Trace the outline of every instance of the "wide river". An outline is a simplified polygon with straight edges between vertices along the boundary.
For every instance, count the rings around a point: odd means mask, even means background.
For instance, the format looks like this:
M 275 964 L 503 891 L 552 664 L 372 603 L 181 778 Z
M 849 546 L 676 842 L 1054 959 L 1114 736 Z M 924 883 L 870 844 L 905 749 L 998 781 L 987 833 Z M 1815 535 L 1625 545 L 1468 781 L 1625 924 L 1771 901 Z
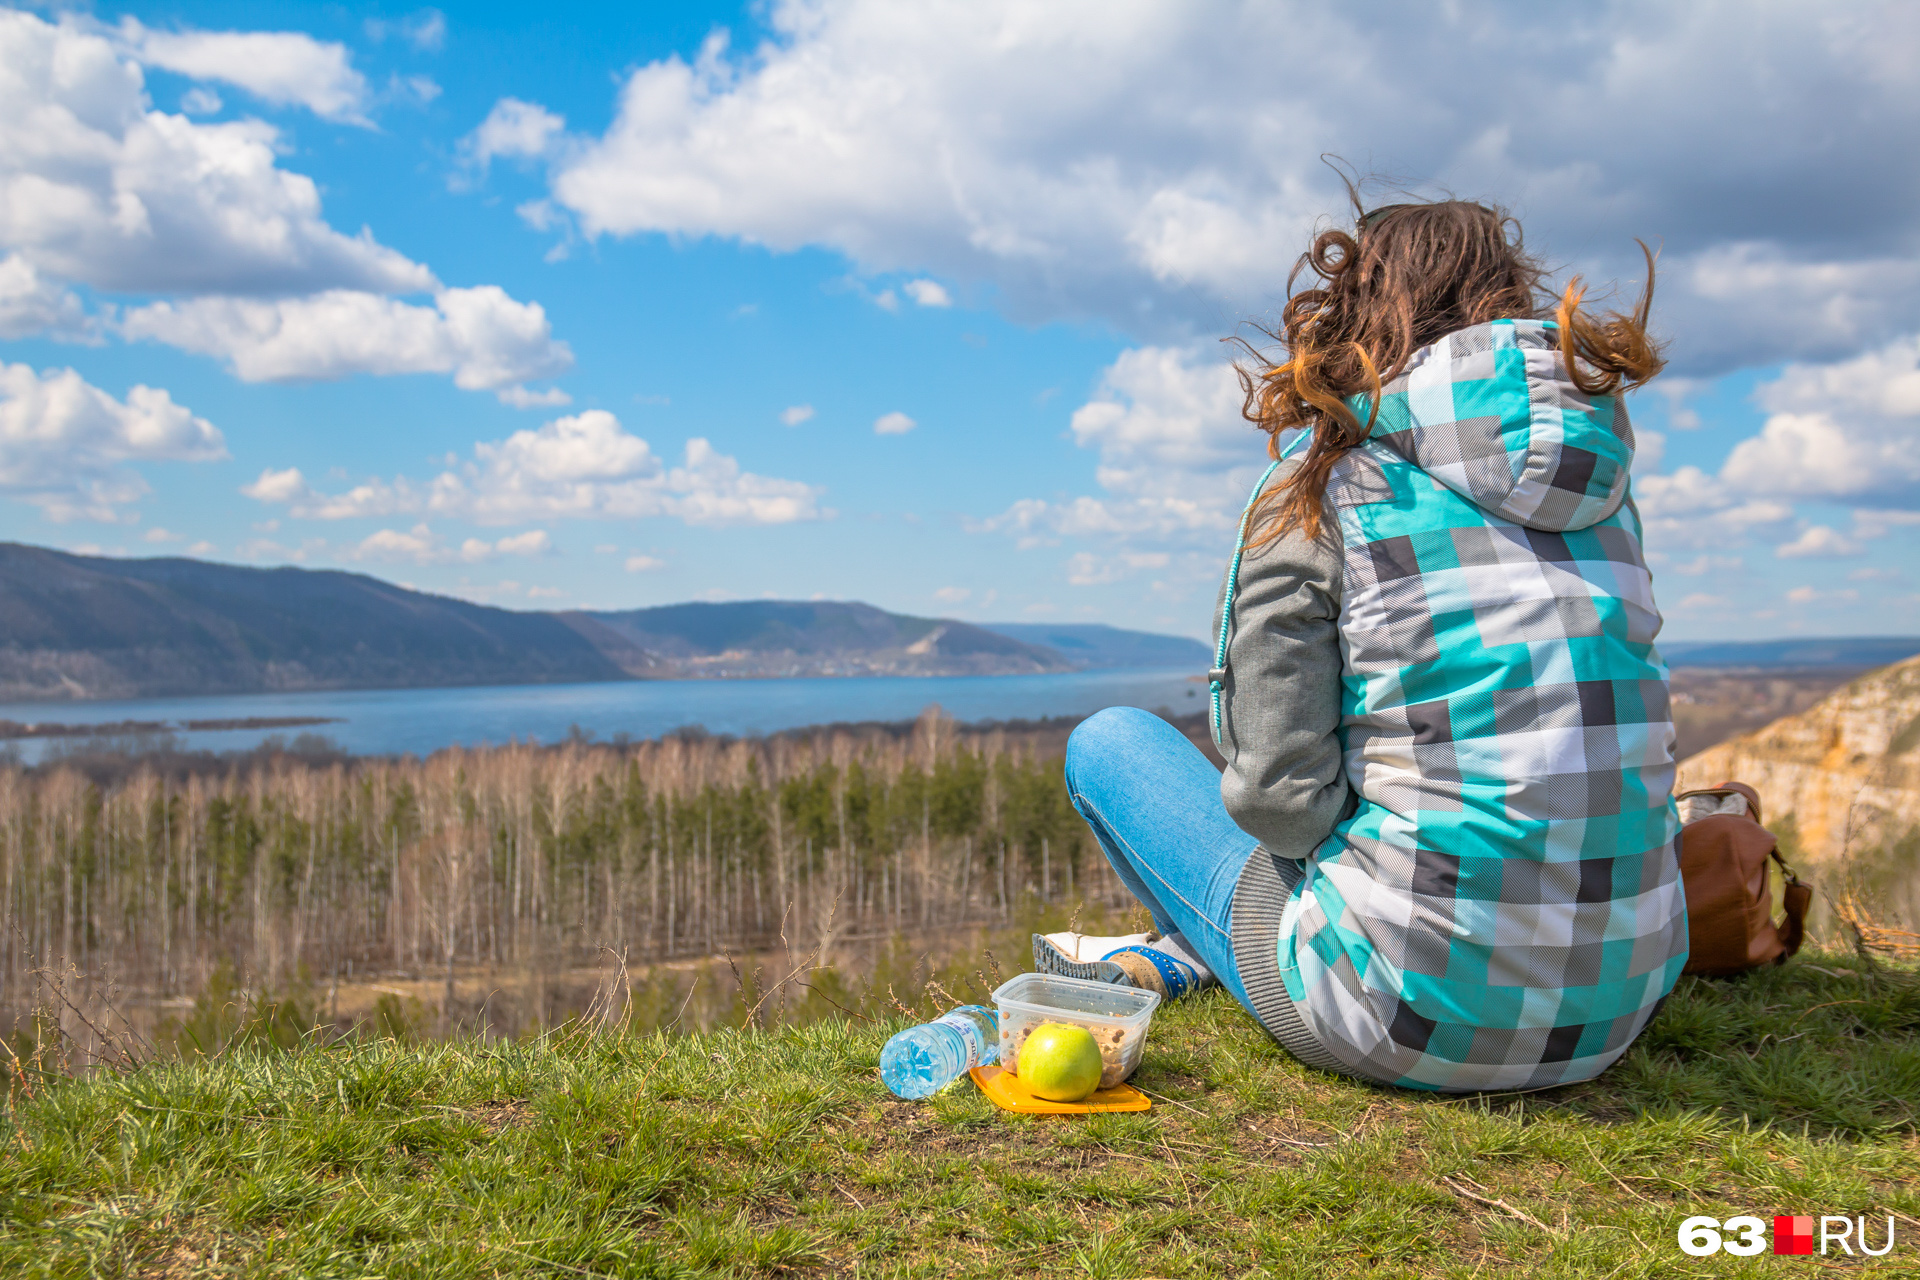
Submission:
M 355 754 L 425 754 L 447 746 L 559 741 L 575 727 L 602 740 L 621 734 L 640 740 L 697 724 L 712 734 L 746 736 L 823 723 L 909 720 L 934 703 L 962 722 L 1080 716 L 1113 704 L 1192 713 L 1206 705 L 1198 672 L 1183 669 L 1106 671 L 1024 676 L 742 679 L 267 694 L 100 702 L 0 703 L 0 719 L 77 725 L 159 721 L 175 727 L 182 747 L 220 751 L 247 749 L 271 735 L 322 734 Z M 337 721 L 304 729 L 188 731 L 180 727 L 189 720 L 232 720 L 320 716 Z M 35 760 L 68 739 L 22 739 L 15 744 L 26 761 Z

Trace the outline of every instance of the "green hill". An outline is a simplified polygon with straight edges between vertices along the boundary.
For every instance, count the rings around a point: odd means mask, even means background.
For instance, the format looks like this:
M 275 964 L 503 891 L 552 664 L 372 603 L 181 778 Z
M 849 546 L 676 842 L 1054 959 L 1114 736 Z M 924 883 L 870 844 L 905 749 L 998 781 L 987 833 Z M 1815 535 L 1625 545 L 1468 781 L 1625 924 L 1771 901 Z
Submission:
M 1114 664 L 1113 654 L 1152 655 L 1117 665 L 1156 665 L 1166 645 L 1198 647 L 1188 641 L 1105 628 L 1057 628 L 1069 650 L 955 620 L 898 615 L 858 602 L 754 601 L 682 604 L 622 611 L 519 612 L 414 591 L 362 574 L 294 568 L 251 568 L 180 558 L 126 559 L 76 555 L 20 544 L 0 543 L 0 701 L 175 696 L 315 689 L 420 687 L 743 676 L 1034 674 Z M 1101 632 L 1097 653 L 1078 633 Z
M 132 560 L 79 556 L 18 544 L 0 544 L 0 699 L 138 697 L 332 688 L 570 682 L 625 678 L 622 668 L 574 630 L 549 614 L 513 612 L 400 588 L 365 575 L 291 568 L 247 568 L 179 558 Z

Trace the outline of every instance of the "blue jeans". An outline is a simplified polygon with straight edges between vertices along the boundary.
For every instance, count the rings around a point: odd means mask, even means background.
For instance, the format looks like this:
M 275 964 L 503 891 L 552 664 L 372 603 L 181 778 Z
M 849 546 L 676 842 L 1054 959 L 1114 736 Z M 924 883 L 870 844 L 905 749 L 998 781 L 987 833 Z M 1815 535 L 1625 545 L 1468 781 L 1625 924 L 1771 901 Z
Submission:
M 1159 716 L 1133 708 L 1115 707 L 1095 714 L 1075 729 L 1067 746 L 1065 776 L 1071 802 L 1088 822 L 1121 881 L 1148 910 L 1161 934 L 1179 933 L 1242 1005 L 1251 1008 L 1233 953 L 1231 926 L 1232 900 L 1239 876 L 1258 842 L 1232 822 L 1220 796 L 1220 774 L 1197 747 Z

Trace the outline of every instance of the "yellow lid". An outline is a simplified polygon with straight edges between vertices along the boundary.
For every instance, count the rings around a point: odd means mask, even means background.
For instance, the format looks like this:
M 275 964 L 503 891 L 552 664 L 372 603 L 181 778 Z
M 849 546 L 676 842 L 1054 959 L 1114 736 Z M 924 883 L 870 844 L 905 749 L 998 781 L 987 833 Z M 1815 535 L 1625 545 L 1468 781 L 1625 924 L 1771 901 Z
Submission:
M 1149 1110 L 1152 1104 L 1145 1094 L 1123 1083 L 1111 1089 L 1099 1089 L 1080 1102 L 1058 1102 L 1040 1098 L 1029 1092 L 1016 1075 L 995 1064 L 972 1068 L 970 1074 L 986 1096 L 1002 1109 L 1025 1114 L 1084 1114 L 1104 1112 L 1129 1112 Z

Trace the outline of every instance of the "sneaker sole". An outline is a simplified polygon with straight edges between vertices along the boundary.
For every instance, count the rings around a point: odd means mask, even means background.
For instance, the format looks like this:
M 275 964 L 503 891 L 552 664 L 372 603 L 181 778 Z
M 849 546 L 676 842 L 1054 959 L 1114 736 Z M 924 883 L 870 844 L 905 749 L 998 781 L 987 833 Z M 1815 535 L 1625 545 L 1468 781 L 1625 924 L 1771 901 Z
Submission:
M 1069 959 L 1043 935 L 1035 933 L 1032 937 L 1033 960 L 1035 971 L 1052 975 L 1125 986 L 1135 986 L 1133 980 L 1119 965 L 1109 961 L 1080 962 Z

